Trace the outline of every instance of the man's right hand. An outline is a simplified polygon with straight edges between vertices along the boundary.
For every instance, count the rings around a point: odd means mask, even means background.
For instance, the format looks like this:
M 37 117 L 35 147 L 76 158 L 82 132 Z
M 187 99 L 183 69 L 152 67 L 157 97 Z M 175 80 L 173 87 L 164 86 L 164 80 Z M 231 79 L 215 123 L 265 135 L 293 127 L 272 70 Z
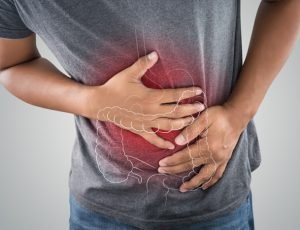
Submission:
M 197 113 L 205 108 L 198 103 L 194 105 L 188 104 L 177 105 L 176 102 L 192 97 L 196 95 L 196 87 L 176 89 L 153 89 L 147 87 L 140 81 L 144 74 L 157 62 L 158 58 L 157 54 L 140 58 L 131 66 L 122 71 L 111 78 L 104 84 L 99 86 L 90 86 L 84 85 L 69 78 L 61 72 L 52 64 L 48 60 L 41 58 L 37 51 L 35 39 L 35 34 L 22 39 L 0 39 L 0 83 L 4 85 L 13 95 L 30 104 L 41 107 L 74 114 L 87 117 L 87 118 L 113 122 L 117 125 L 139 135 L 152 144 L 160 148 L 172 149 L 174 145 L 170 142 L 163 139 L 154 133 L 151 128 L 155 128 L 165 130 L 179 130 L 190 124 L 193 120 L 192 114 Z
M 204 105 L 199 103 L 191 104 L 182 104 L 180 105 L 176 102 L 201 94 L 202 90 L 197 87 L 193 87 L 173 89 L 154 89 L 146 87 L 141 80 L 144 75 L 158 60 L 158 56 L 156 52 L 152 52 L 146 56 L 140 58 L 132 65 L 114 76 L 101 86 L 92 86 L 88 87 L 88 106 L 87 111 L 88 117 L 99 120 L 112 122 L 121 128 L 126 129 L 142 137 L 150 143 L 160 148 L 171 149 L 175 147 L 172 143 L 156 135 L 151 128 L 155 128 L 163 130 L 179 130 L 190 124 L 194 120 L 192 115 L 205 109 Z M 99 103 L 99 98 L 102 98 L 102 103 Z

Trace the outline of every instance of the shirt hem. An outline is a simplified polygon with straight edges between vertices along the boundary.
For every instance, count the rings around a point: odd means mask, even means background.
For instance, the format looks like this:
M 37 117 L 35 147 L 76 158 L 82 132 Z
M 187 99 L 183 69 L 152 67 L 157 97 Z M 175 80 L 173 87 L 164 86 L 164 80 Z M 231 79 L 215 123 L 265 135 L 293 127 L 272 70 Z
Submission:
M 0 28 L 0 36 L 1 38 L 12 39 L 20 39 L 25 38 L 33 34 L 33 32 L 29 30 L 13 30 L 5 29 L 1 27 Z

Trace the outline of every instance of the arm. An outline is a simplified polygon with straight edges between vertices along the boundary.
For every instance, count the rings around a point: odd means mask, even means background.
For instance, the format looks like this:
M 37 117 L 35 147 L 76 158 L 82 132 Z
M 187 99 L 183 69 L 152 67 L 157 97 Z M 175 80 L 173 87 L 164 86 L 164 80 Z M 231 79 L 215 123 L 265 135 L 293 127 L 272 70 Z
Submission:
M 99 86 L 87 86 L 79 83 L 71 79 L 62 73 L 46 59 L 40 57 L 35 44 L 35 36 L 33 35 L 27 38 L 14 40 L 6 39 L 0 39 L 0 82 L 15 96 L 24 101 L 33 105 L 54 110 L 75 114 L 92 119 L 113 122 L 118 126 L 125 128 L 138 135 L 157 147 L 167 149 L 173 149 L 174 145 L 169 141 L 165 140 L 157 135 L 151 128 L 160 128 L 165 130 L 176 129 L 181 129 L 191 123 L 192 117 L 185 117 L 191 115 L 204 109 L 205 108 L 195 104 L 178 105 L 171 104 L 165 105 L 165 103 L 174 102 L 201 94 L 201 88 L 197 92 L 198 87 L 193 87 L 174 89 L 151 89 L 143 85 L 141 79 L 147 70 L 153 66 L 158 60 L 158 55 L 155 53 L 139 58 L 135 63 L 114 76 L 104 84 Z M 134 112 L 135 116 L 131 116 Z
M 226 105 L 234 111 L 236 117 L 240 117 L 243 122 L 244 127 L 248 122 L 256 113 L 269 87 L 283 66 L 297 38 L 300 28 L 300 0 L 282 0 L 268 1 L 266 0 L 261 2 L 257 15 L 251 40 L 247 56 L 238 81 Z
M 14 95 L 27 103 L 45 108 L 82 115 L 86 115 L 84 112 L 84 98 L 77 95 L 83 95 L 84 86 L 72 80 L 59 71 L 58 69 L 47 60 L 40 57 L 36 47 L 35 34 L 23 39 L 0 39 L 0 83 Z
M 175 139 L 176 143 L 182 145 L 191 141 L 203 133 L 207 135 L 200 139 L 194 144 L 183 150 L 161 160 L 158 171 L 162 173 L 168 173 L 175 174 L 190 170 L 195 167 L 203 165 L 199 173 L 190 180 L 181 185 L 180 191 L 185 192 L 200 186 L 204 189 L 211 187 L 222 177 L 234 149 L 242 132 L 257 111 L 269 87 L 283 66 L 295 42 L 299 32 L 300 26 L 300 0 L 279 0 L 275 1 L 262 1 L 258 11 L 247 56 L 238 80 L 229 99 L 224 105 L 211 107 L 201 114 L 193 124 L 185 128 Z M 208 131 L 204 132 L 207 127 Z

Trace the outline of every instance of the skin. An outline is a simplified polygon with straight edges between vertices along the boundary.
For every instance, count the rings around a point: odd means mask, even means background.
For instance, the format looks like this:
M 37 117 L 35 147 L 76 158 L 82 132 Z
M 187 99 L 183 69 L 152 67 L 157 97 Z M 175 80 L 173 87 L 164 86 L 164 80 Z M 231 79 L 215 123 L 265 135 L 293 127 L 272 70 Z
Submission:
M 222 177 L 236 145 L 240 135 L 257 111 L 269 87 L 283 66 L 298 36 L 300 27 L 300 0 L 282 0 L 280 1 L 262 1 L 258 11 L 247 56 L 238 81 L 229 99 L 223 105 L 211 107 L 201 114 L 193 124 L 185 128 L 176 138 L 176 143 L 181 144 L 191 141 L 202 133 L 206 128 L 207 137 L 199 139 L 195 144 L 161 160 L 158 172 L 174 174 L 190 170 L 196 166 L 202 165 L 200 172 L 191 179 L 180 186 L 180 191 L 185 192 L 196 188 L 200 186 L 205 190 L 217 183 Z M 213 160 L 209 159 L 210 154 L 212 154 Z M 207 115 L 208 123 L 204 120 Z M 207 147 L 206 140 L 208 141 L 209 149 Z
M 148 88 L 142 84 L 141 78 L 158 60 L 158 56 L 156 52 L 149 56 L 142 57 L 130 66 L 114 76 L 104 84 L 99 86 L 89 86 L 81 84 L 69 78 L 58 70 L 55 66 L 45 59 L 40 57 L 35 44 L 35 34 L 27 38 L 14 40 L 8 39 L 0 39 L 0 57 L 6 57 L 0 59 L 0 81 L 13 95 L 30 104 L 44 108 L 76 114 L 92 119 L 97 119 L 103 121 L 110 121 L 123 128 L 126 126 L 128 130 L 142 137 L 150 143 L 160 148 L 171 149 L 175 147 L 172 142 L 165 140 L 154 133 L 150 127 L 160 128 L 165 130 L 176 129 L 178 130 L 184 128 L 192 122 L 190 115 L 204 110 L 204 106 L 199 103 L 182 105 L 170 104 L 164 104 L 195 96 L 202 93 L 201 89 L 197 87 L 191 87 L 175 89 L 156 89 Z M 108 108 L 103 111 L 99 111 L 99 108 Z M 131 105 L 144 105 L 148 107 L 134 106 Z
M 132 124 L 136 127 L 144 126 L 147 131 L 152 127 L 179 128 L 186 127 L 181 134 L 187 143 L 201 134 L 201 138 L 194 144 L 172 155 L 161 160 L 158 171 L 162 173 L 173 174 L 191 170 L 195 166 L 204 165 L 199 173 L 190 180 L 181 185 L 180 191 L 184 192 L 201 186 L 206 189 L 214 185 L 222 176 L 238 140 L 240 135 L 257 111 L 269 87 L 284 64 L 290 52 L 299 32 L 300 20 L 300 0 L 283 0 L 279 1 L 262 1 L 257 16 L 249 50 L 238 81 L 228 101 L 224 104 L 207 108 L 190 126 L 188 118 L 182 118 L 203 110 L 199 105 L 183 105 L 177 106 L 163 103 L 176 102 L 181 98 L 183 91 L 189 92 L 183 95 L 187 98 L 196 95 L 196 88 L 174 89 L 166 89 L 160 90 L 146 88 L 140 81 L 144 73 L 155 64 L 158 58 L 142 57 L 125 70 L 115 75 L 103 85 L 97 86 L 87 86 L 74 81 L 55 68 L 48 60 L 41 58 L 36 48 L 35 35 L 22 39 L 13 40 L 9 39 L 0 39 L 0 83 L 15 96 L 28 103 L 41 107 L 84 116 L 88 118 L 106 121 L 107 114 L 98 114 L 98 109 L 115 106 L 125 98 L 129 98 L 133 95 L 140 95 L 131 101 L 122 103 L 122 107 L 132 110 L 132 103 L 142 105 L 146 102 L 153 101 L 147 108 L 138 109 L 134 111 L 149 115 L 151 119 L 146 121 L 137 116 L 136 118 L 125 112 L 111 110 L 110 114 L 116 117 L 117 123 L 121 120 L 127 124 Z M 151 143 L 161 148 L 174 148 L 173 144 L 157 136 L 156 134 L 141 131 L 136 133 Z M 176 139 L 177 144 L 183 144 L 180 139 L 180 134 Z M 211 160 L 210 153 L 215 160 Z M 206 141 L 208 141 L 209 150 Z

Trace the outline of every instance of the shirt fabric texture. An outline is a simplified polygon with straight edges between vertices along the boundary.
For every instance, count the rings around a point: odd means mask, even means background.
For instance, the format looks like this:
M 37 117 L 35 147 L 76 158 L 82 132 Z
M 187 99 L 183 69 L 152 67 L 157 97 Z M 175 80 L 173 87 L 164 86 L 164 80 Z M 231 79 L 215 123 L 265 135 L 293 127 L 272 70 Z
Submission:
M 225 103 L 238 78 L 242 63 L 240 8 L 240 0 L 123 0 L 50 0 L 0 0 L 0 37 L 18 39 L 34 33 L 40 36 L 57 58 L 70 77 L 84 85 L 102 85 L 115 74 L 132 64 L 137 58 L 155 50 L 159 55 L 159 61 L 142 79 L 146 87 L 159 88 L 176 88 L 190 86 L 200 86 L 205 93 L 186 102 L 202 101 L 208 107 Z M 159 160 L 187 146 L 178 146 L 173 150 L 164 150 L 153 146 L 137 135 L 118 127 L 110 122 L 102 122 L 75 115 L 76 137 L 72 154 L 72 163 L 69 180 L 70 191 L 82 206 L 127 224 L 145 229 L 159 229 L 186 223 L 190 224 L 215 218 L 237 208 L 246 198 L 250 190 L 251 174 L 261 163 L 261 155 L 254 121 L 252 119 L 241 135 L 223 176 L 217 184 L 205 191 L 198 189 L 184 193 L 178 192 L 178 187 L 182 182 L 182 178 L 189 179 L 197 172 L 182 173 L 180 177 L 158 174 L 157 169 Z M 179 132 L 173 130 L 170 134 L 157 133 L 172 141 Z
M 254 230 L 255 228 L 254 223 L 252 201 L 252 196 L 251 191 L 245 201 L 238 208 L 219 217 L 208 221 L 202 221 L 198 223 L 194 224 L 190 224 L 178 225 L 171 228 L 166 228 L 169 230 L 223 230 Z M 140 230 L 140 228 L 135 227 L 124 224 L 93 211 L 87 209 L 81 206 L 71 194 L 69 199 L 70 209 L 70 216 L 69 220 L 70 230 L 89 230 L 93 229 L 124 230 Z

